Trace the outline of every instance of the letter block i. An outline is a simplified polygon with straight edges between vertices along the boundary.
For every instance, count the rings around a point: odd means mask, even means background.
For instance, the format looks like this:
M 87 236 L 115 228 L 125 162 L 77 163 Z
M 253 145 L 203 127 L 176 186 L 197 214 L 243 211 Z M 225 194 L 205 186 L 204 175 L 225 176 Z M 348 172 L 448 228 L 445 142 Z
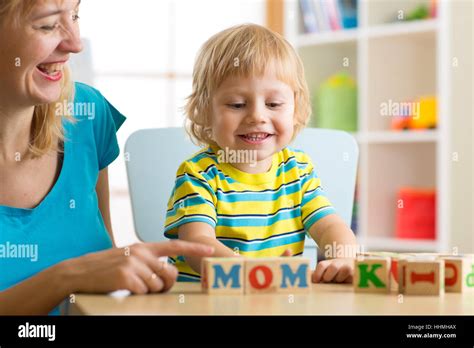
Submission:
M 355 292 L 384 293 L 390 292 L 390 269 L 391 261 L 389 257 L 358 256 L 354 261 L 354 276 L 353 285 Z
M 244 294 L 244 259 L 235 257 L 236 258 L 203 258 L 201 265 L 201 286 L 205 293 L 212 294 Z
M 462 255 L 458 256 L 447 256 L 439 258 L 444 261 L 445 265 L 445 292 L 455 292 L 459 293 L 468 291 L 473 293 L 474 289 L 474 257 L 468 257 Z
M 444 291 L 444 261 L 440 260 L 434 260 L 430 261 L 417 259 L 409 259 L 404 261 L 404 293 L 407 295 L 441 295 Z

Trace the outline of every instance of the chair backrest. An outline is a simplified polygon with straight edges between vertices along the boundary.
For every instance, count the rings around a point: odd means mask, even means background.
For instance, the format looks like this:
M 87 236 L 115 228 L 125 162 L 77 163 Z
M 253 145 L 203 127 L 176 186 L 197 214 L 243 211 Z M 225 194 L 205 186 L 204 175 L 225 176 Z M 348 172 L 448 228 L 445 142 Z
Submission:
M 125 149 L 127 159 L 126 163 L 135 229 L 139 238 L 146 242 L 161 241 L 166 239 L 163 234 L 164 224 L 168 200 L 174 185 L 176 171 L 182 162 L 200 149 L 189 140 L 183 128 L 141 129 L 128 137 Z M 298 136 L 294 143 L 290 147 L 303 150 L 310 156 L 315 166 L 317 175 L 321 178 L 323 189 L 340 216 L 349 226 L 351 222 L 358 156 L 358 147 L 356 141 L 350 134 L 341 131 L 311 128 L 306 128 Z

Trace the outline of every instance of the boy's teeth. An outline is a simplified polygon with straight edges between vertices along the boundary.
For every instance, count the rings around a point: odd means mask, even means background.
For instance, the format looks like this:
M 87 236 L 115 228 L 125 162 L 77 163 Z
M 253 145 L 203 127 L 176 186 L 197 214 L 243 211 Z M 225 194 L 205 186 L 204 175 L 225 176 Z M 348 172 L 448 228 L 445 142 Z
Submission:
M 250 133 L 252 134 L 248 134 L 242 135 L 247 139 L 254 141 L 262 140 L 268 137 L 268 133 Z

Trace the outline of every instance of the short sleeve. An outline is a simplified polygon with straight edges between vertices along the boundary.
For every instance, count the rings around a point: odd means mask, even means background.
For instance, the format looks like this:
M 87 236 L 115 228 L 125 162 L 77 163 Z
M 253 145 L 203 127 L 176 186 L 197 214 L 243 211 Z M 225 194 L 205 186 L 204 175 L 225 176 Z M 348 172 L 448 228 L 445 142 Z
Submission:
M 314 167 L 308 156 L 306 156 L 308 164 L 302 175 L 302 193 L 303 193 L 301 205 L 302 213 L 302 221 L 305 229 L 308 233 L 315 222 L 330 214 L 335 213 L 335 210 L 326 196 L 322 186 L 320 178 L 316 174 Z
M 174 239 L 178 238 L 177 233 L 178 227 L 184 224 L 192 222 L 204 222 L 215 228 L 217 222 L 216 203 L 217 201 L 215 193 L 210 184 L 199 171 L 198 167 L 194 166 L 193 163 L 185 162 L 178 168 L 174 187 L 168 202 L 165 224 L 165 235 L 167 238 Z
M 92 111 L 89 117 L 92 121 L 95 141 L 97 153 L 97 157 L 99 170 L 102 170 L 117 158 L 120 152 L 116 134 L 118 130 L 127 118 L 122 114 L 97 90 L 89 86 L 80 83 L 76 83 L 76 92 L 81 100 L 75 102 L 85 102 L 92 103 L 88 108 Z

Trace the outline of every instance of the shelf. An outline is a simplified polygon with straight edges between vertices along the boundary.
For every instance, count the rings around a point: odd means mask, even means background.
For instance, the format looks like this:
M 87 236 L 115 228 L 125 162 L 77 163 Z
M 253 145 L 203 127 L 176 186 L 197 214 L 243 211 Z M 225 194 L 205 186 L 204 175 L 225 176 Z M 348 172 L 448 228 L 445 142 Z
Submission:
M 374 26 L 367 28 L 365 31 L 366 36 L 372 38 L 376 37 L 378 38 L 392 36 L 396 36 L 412 34 L 416 34 L 430 32 L 435 32 L 438 28 L 438 21 L 435 19 L 425 19 L 427 20 L 422 20 L 406 22 L 399 22 L 393 23 Z
M 391 237 L 368 237 L 365 242 L 363 246 L 367 249 L 371 251 L 377 251 L 381 250 L 385 251 L 414 252 L 442 252 L 438 248 L 438 244 L 436 240 L 403 239 L 399 239 Z
M 396 18 L 402 14 L 406 16 L 418 6 L 424 5 L 430 8 L 431 0 L 393 0 L 359 1 L 358 13 L 359 27 L 354 29 L 305 34 L 301 33 L 300 16 L 293 16 L 287 27 L 288 37 L 298 50 L 303 62 L 311 96 L 314 101 L 322 83 L 335 73 L 344 71 L 357 81 L 358 131 L 349 133 L 358 141 L 360 151 L 358 177 L 358 239 L 367 249 L 406 252 L 442 252 L 441 248 L 448 248 L 449 224 L 450 219 L 447 207 L 448 170 L 445 165 L 448 145 L 445 125 L 450 112 L 447 108 L 450 88 L 448 79 L 453 70 L 448 68 L 452 55 L 447 45 L 449 30 L 447 19 L 447 3 L 441 1 L 436 18 L 408 21 L 401 21 Z M 404 240 L 395 238 L 395 227 L 398 191 L 403 187 L 435 188 L 437 195 L 436 240 Z M 392 118 L 400 114 L 392 105 L 414 101 L 423 96 L 436 96 L 438 104 L 438 129 L 397 131 L 391 130 Z M 295 1 L 295 13 L 301 10 Z M 306 243 L 308 248 L 315 248 L 311 243 Z M 390 112 L 384 112 L 386 104 Z
M 438 142 L 438 132 L 435 130 L 420 130 L 418 131 L 376 131 L 365 133 L 364 134 L 360 133 L 354 134 L 356 138 L 359 143 L 405 143 L 428 142 Z
M 359 35 L 358 29 L 343 29 L 345 30 L 329 31 L 317 33 L 303 34 L 299 35 L 297 39 L 296 46 L 301 47 L 340 43 L 356 41 Z
M 394 23 L 379 25 L 362 29 L 357 28 L 353 29 L 345 29 L 333 31 L 328 31 L 316 33 L 301 34 L 297 36 L 296 47 L 302 47 L 315 46 L 357 41 L 360 38 L 368 37 L 371 38 L 380 38 L 392 36 L 397 36 L 413 34 L 417 34 L 431 32 L 435 32 L 438 27 L 438 21 L 435 19 L 428 19 L 418 21 Z

